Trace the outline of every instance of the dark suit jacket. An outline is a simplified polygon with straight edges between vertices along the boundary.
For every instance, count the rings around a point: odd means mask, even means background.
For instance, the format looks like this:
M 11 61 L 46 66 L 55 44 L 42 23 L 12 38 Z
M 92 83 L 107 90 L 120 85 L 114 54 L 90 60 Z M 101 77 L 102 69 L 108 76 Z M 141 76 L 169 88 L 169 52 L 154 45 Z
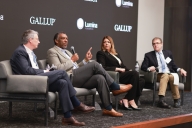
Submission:
M 17 74 L 30 75 L 37 75 L 43 73 L 44 73 L 44 71 L 40 69 L 36 69 L 32 68 L 32 67 L 29 56 L 26 50 L 23 45 L 22 43 L 14 52 L 11 59 L 10 60 L 11 65 L 13 73 Z
M 144 59 L 143 64 L 142 62 L 141 70 L 146 71 L 147 71 L 147 68 L 151 66 L 158 67 L 158 63 L 155 51 L 151 51 L 151 52 L 146 53 Z M 167 65 L 171 73 L 172 72 L 177 72 L 178 67 L 176 65 L 174 62 L 173 57 L 171 51 L 165 50 L 162 51 L 166 60 L 167 57 L 169 57 L 171 60 Z
M 110 52 L 104 51 L 100 50 L 102 51 L 98 51 L 96 55 L 97 61 L 98 63 L 102 64 L 103 68 L 108 71 L 116 71 L 114 70 L 118 67 L 119 68 L 125 68 L 127 72 L 129 70 L 123 63 L 123 62 L 119 54 L 115 55 L 121 60 L 122 64 L 120 65 L 116 58 L 109 53 Z

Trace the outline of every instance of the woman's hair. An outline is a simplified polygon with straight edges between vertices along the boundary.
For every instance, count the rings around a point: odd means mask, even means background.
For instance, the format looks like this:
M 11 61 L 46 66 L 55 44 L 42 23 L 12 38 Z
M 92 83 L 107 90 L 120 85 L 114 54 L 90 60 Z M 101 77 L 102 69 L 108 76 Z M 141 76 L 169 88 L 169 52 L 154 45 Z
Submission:
M 110 51 L 109 52 L 115 55 L 117 55 L 117 52 L 116 52 L 113 40 L 110 36 L 104 36 L 102 40 L 101 46 L 101 50 L 106 51 L 103 45 L 104 44 L 104 40 L 107 39 L 110 41 L 111 47 Z

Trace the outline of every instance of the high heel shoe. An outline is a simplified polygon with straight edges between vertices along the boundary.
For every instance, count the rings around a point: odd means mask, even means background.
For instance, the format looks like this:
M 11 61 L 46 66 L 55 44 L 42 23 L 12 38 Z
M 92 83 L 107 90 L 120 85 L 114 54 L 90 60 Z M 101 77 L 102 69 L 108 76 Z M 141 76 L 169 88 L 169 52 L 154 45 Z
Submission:
M 123 100 L 120 100 L 123 102 L 119 102 L 119 105 L 123 107 L 124 110 L 130 110 L 131 112 L 132 108 L 128 107 L 125 106 Z
M 139 111 L 143 109 L 138 107 L 137 108 L 133 107 L 130 103 L 129 105 L 129 109 L 130 107 L 132 110 L 136 110 Z

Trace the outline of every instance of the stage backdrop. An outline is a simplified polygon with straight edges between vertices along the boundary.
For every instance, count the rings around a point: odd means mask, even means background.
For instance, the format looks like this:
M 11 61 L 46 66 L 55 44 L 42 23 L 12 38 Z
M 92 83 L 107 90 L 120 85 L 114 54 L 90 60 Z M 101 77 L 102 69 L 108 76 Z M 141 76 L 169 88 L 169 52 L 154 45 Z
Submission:
M 96 57 L 96 53 L 100 48 L 101 41 L 104 35 L 109 35 L 113 38 L 115 43 L 116 49 L 121 55 L 125 63 L 129 68 L 133 68 L 135 64 L 136 56 L 137 28 L 138 4 L 138 0 L 33 0 L 35 1 L 27 0 L 1 0 L 0 3 L 0 61 L 5 60 L 10 58 L 13 52 L 20 43 L 21 45 L 21 36 L 24 31 L 28 29 L 32 29 L 39 32 L 40 43 L 39 47 L 35 52 L 38 57 L 38 59 L 42 59 L 46 58 L 46 53 L 48 49 L 54 46 L 53 37 L 56 32 L 63 31 L 68 35 L 69 41 L 68 50 L 71 46 L 75 46 L 75 51 L 79 54 L 81 61 L 85 56 L 85 54 L 90 47 L 93 47 L 92 51 L 94 60 Z

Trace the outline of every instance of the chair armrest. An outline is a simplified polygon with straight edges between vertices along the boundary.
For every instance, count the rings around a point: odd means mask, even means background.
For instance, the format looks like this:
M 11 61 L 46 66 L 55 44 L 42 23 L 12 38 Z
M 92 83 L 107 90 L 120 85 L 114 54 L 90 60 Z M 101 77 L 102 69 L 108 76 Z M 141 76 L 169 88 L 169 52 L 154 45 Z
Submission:
M 43 93 L 43 94 L 47 93 L 48 89 L 48 77 L 46 76 L 42 76 L 26 75 L 8 75 L 7 80 L 7 86 L 6 91 L 9 93 L 35 93 L 33 94 L 37 93 L 39 94 Z
M 145 82 L 148 83 L 154 83 L 156 80 L 157 76 L 157 72 L 142 72 L 142 73 L 144 76 Z
M 119 72 L 111 71 L 105 71 L 114 79 L 114 83 L 115 81 L 118 85 L 119 81 Z
M 177 72 L 179 76 L 179 82 L 184 83 L 186 83 L 186 76 L 181 75 L 180 71 L 178 72 Z

